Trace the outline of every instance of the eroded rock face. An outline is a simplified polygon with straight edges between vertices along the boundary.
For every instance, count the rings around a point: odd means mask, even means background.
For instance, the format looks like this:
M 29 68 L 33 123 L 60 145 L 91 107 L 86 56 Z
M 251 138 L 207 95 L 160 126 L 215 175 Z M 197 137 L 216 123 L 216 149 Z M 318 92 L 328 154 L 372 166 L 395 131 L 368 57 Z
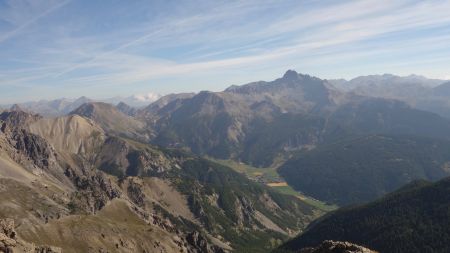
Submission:
M 26 125 L 30 123 L 38 120 L 43 117 L 35 114 L 31 114 L 20 110 L 13 110 L 11 111 L 7 111 L 0 114 L 0 120 L 3 121 L 1 125 L 1 131 L 4 132 L 10 129 L 18 128 L 22 128 L 26 126 Z
M 72 208 L 76 208 L 89 213 L 94 213 L 103 208 L 110 200 L 121 197 L 121 191 L 116 185 L 101 172 L 87 169 L 83 169 L 79 171 L 72 168 L 66 168 L 65 174 L 74 184 L 78 191 L 74 192 L 72 198 Z
M 13 144 L 15 149 L 20 151 L 26 156 L 32 159 L 35 165 L 41 168 L 48 168 L 50 164 L 50 160 L 54 160 L 55 153 L 47 142 L 42 138 L 33 134 L 29 133 L 22 129 L 20 130 L 16 130 L 11 133 Z
M 140 207 L 143 208 L 145 207 L 145 194 L 143 193 L 143 189 L 142 185 L 138 183 L 133 180 L 129 180 L 129 183 L 127 189 L 127 194 L 131 201 Z
M 28 124 L 37 120 L 41 117 L 40 116 L 26 113 L 21 111 L 13 111 L 0 114 L 0 150 L 4 152 L 15 162 L 21 165 L 34 174 L 42 174 L 44 171 L 61 180 L 63 180 L 64 175 L 61 173 L 63 172 L 58 162 L 58 155 L 52 146 L 48 143 L 46 139 L 32 133 L 26 129 Z
M 33 253 L 62 253 L 61 248 L 44 245 L 45 246 L 35 246 L 34 244 L 30 244 L 26 242 L 19 240 L 16 232 L 14 229 L 14 220 L 8 218 L 6 219 L 0 219 L 0 253 L 12 253 L 16 252 Z
M 189 244 L 193 247 L 193 252 L 204 253 L 225 253 L 225 251 L 221 248 L 214 245 L 209 244 L 206 238 L 198 232 L 196 231 L 187 234 L 186 239 Z
M 8 253 L 13 252 L 13 248 L 15 247 L 17 243 L 16 238 L 16 233 L 14 230 L 14 221 L 11 219 L 3 219 L 1 220 L 0 221 L 0 252 Z
M 61 248 L 48 246 L 38 246 L 37 248 L 36 246 L 34 253 L 62 253 L 62 252 Z
M 349 242 L 344 242 L 327 240 L 327 241 L 322 242 L 319 246 L 312 248 L 305 248 L 299 251 L 299 253 L 379 253 L 377 252 Z

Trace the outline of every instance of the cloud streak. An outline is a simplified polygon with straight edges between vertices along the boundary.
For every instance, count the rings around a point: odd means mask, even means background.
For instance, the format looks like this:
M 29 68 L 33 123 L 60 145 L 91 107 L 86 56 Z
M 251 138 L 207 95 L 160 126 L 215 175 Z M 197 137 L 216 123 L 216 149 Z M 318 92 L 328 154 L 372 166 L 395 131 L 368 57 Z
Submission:
M 23 32 L 30 26 L 34 24 L 40 20 L 61 8 L 69 3 L 72 0 L 65 0 L 55 5 L 25 22 L 12 30 L 0 36 L 0 43 L 19 35 Z
M 262 1 L 251 0 L 231 2 L 180 2 L 179 6 L 155 5 L 140 4 L 123 14 L 119 6 L 85 6 L 77 1 L 67 6 L 68 1 L 57 4 L 0 37 L 0 43 L 7 40 L 21 42 L 19 34 L 28 31 L 54 38 L 53 42 L 30 44 L 27 55 L 15 56 L 16 62 L 0 60 L 0 87 L 14 88 L 25 85 L 39 87 L 91 87 L 98 93 L 97 87 L 122 87 L 123 92 L 129 87 L 164 79 L 157 93 L 176 92 L 178 82 L 203 83 L 214 75 L 210 81 L 224 87 L 231 82 L 229 74 L 239 72 L 244 76 L 266 76 L 267 69 L 277 73 L 284 68 L 302 68 L 313 73 L 327 77 L 336 69 L 345 77 L 360 75 L 372 66 L 374 71 L 393 72 L 404 72 L 409 60 L 411 73 L 436 75 L 436 71 L 431 71 L 429 66 L 435 62 L 443 72 L 438 76 L 448 76 L 444 69 L 450 69 L 450 63 L 446 64 L 441 60 L 450 58 L 450 15 L 450 1 L 431 1 L 421 2 L 405 0 L 391 1 L 340 1 L 322 5 L 315 1 Z M 73 16 L 60 17 L 61 26 L 39 26 L 40 20 L 64 6 L 73 11 Z M 102 17 L 81 16 L 77 13 L 90 7 L 93 13 L 105 7 L 105 12 L 98 12 Z M 161 15 L 155 17 L 144 15 L 152 11 Z M 6 48 L 13 52 L 20 49 L 14 48 Z M 113 13 L 118 17 L 110 17 L 107 13 Z M 7 50 L 3 58 L 10 58 Z M 9 65 L 18 65 L 11 70 Z M 107 20 L 104 24 L 97 20 Z M 140 91 L 146 92 L 143 86 Z

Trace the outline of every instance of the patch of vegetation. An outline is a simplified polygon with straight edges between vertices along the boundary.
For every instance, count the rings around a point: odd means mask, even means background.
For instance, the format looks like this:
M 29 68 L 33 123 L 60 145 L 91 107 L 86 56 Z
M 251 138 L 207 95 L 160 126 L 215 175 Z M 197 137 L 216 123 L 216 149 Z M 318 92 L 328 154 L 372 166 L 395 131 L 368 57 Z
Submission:
M 217 163 L 231 168 L 236 171 L 244 174 L 250 179 L 266 184 L 271 182 L 275 182 L 284 181 L 278 174 L 275 168 L 269 167 L 264 167 L 260 168 L 249 165 L 241 162 L 237 162 L 229 159 L 226 160 L 222 159 L 215 159 L 211 157 L 206 158 L 210 160 Z
M 277 172 L 276 168 L 260 168 L 254 167 L 244 163 L 231 160 L 224 160 L 216 159 L 209 157 L 207 159 L 228 167 L 232 168 L 234 170 L 243 174 L 248 178 L 252 180 L 269 186 L 276 191 L 280 193 L 288 195 L 293 196 L 309 204 L 314 207 L 326 212 L 331 211 L 337 208 L 337 206 L 328 204 L 305 195 L 295 190 L 285 182 L 283 178 Z
M 325 240 L 330 240 L 348 241 L 362 245 L 380 252 L 393 253 L 421 253 L 426 252 L 439 253 L 450 252 L 450 229 L 450 212 L 450 177 L 435 183 L 420 181 L 411 183 L 397 191 L 366 205 L 344 208 L 338 210 L 327 215 L 310 226 L 304 234 L 282 246 L 281 249 L 296 252 L 301 248 L 316 245 Z
M 279 168 L 279 172 L 293 188 L 317 199 L 340 205 L 370 201 L 395 190 L 407 183 L 417 179 L 438 180 L 450 174 L 448 163 L 450 159 L 450 142 L 423 137 L 411 136 L 377 135 L 370 135 L 345 140 L 322 146 L 310 151 L 302 152 Z

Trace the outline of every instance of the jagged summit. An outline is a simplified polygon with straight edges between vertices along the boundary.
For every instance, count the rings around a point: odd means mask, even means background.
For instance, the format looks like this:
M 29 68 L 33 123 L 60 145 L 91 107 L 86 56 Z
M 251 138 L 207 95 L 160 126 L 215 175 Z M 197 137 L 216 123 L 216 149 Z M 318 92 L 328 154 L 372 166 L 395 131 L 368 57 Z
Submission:
M 283 79 L 294 80 L 299 78 L 299 74 L 294 70 L 287 70 L 283 76 Z
M 326 81 L 316 77 L 305 74 L 301 74 L 293 70 L 288 70 L 282 77 L 272 81 L 259 81 L 246 84 L 242 85 L 233 85 L 227 88 L 225 92 L 237 93 L 250 95 L 254 95 L 264 93 L 279 93 L 285 91 L 291 94 L 294 92 L 304 92 L 308 93 L 311 89 L 314 90 L 320 89 L 325 85 Z M 309 94 L 305 94 L 307 99 L 309 98 Z
M 10 111 L 18 111 L 16 112 L 25 111 L 17 104 L 15 104 L 10 107 Z
M 281 80 L 286 81 L 305 82 L 318 82 L 320 83 L 325 81 L 317 77 L 307 74 L 298 73 L 297 71 L 293 70 L 287 70 L 281 79 Z
M 137 112 L 137 109 L 129 105 L 122 101 L 116 105 L 116 108 L 123 113 L 129 116 L 135 116 Z

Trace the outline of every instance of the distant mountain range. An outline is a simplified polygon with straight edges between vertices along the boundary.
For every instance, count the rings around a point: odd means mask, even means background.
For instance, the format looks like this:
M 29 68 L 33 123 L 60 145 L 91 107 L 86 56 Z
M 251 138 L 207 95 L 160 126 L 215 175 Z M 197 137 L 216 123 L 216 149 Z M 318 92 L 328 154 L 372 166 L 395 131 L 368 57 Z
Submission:
M 16 104 L 20 107 L 25 110 L 40 114 L 46 116 L 59 116 L 66 115 L 80 106 L 85 103 L 94 102 L 103 102 L 112 104 L 116 105 L 120 103 L 125 103 L 130 106 L 137 108 L 144 107 L 157 100 L 162 96 L 154 93 L 149 93 L 144 95 L 135 95 L 128 97 L 118 97 L 103 99 L 93 99 L 83 96 L 79 98 L 75 99 L 70 99 L 64 98 L 52 100 L 45 100 L 29 102 L 22 103 Z M 10 107 L 13 105 L 4 105 L 1 107 L 6 108 Z
M 342 79 L 332 80 L 328 80 L 331 84 L 340 89 L 349 92 L 366 96 L 378 97 L 401 100 L 416 108 L 429 111 L 434 112 L 444 117 L 450 118 L 450 82 L 447 80 L 429 79 L 421 76 L 413 75 L 403 77 L 387 74 L 382 75 L 374 75 L 358 77 L 348 81 Z
M 366 93 L 365 95 L 389 96 L 393 97 L 398 96 L 402 97 L 408 94 L 415 94 L 408 91 L 409 89 L 433 88 L 447 81 L 444 80 L 432 79 L 417 75 L 400 76 L 389 74 L 385 74 L 381 75 L 376 75 L 360 76 L 350 80 L 340 79 L 330 79 L 328 81 L 340 89 L 347 91 L 359 91 L 363 93 L 370 91 L 376 93 Z
M 350 80 L 340 79 L 336 79 L 322 80 L 327 83 L 328 89 L 332 87 L 345 93 L 350 93 L 365 96 L 401 100 L 416 108 L 431 111 L 439 114 L 442 116 L 450 118 L 450 103 L 447 101 L 450 96 L 450 81 L 435 79 L 430 79 L 422 76 L 412 75 L 403 77 L 390 74 L 378 75 L 361 76 Z M 51 116 L 65 115 L 73 110 L 85 102 L 104 102 L 116 105 L 122 102 L 134 108 L 141 108 L 147 106 L 163 96 L 153 93 L 137 95 L 126 97 L 118 97 L 102 99 L 93 99 L 85 97 L 81 97 L 77 99 L 67 99 L 63 98 L 59 99 L 20 103 L 19 105 L 24 109 L 29 110 L 42 115 Z M 267 93 L 270 89 L 270 85 L 265 82 L 257 82 L 241 86 L 233 85 L 223 92 L 248 93 L 246 94 Z M 286 79 L 291 74 L 290 78 L 296 78 L 297 73 L 294 71 L 288 71 L 284 77 Z M 4 105 L 0 107 L 7 108 L 13 105 Z M 165 97 L 167 98 L 178 94 L 172 94 Z

